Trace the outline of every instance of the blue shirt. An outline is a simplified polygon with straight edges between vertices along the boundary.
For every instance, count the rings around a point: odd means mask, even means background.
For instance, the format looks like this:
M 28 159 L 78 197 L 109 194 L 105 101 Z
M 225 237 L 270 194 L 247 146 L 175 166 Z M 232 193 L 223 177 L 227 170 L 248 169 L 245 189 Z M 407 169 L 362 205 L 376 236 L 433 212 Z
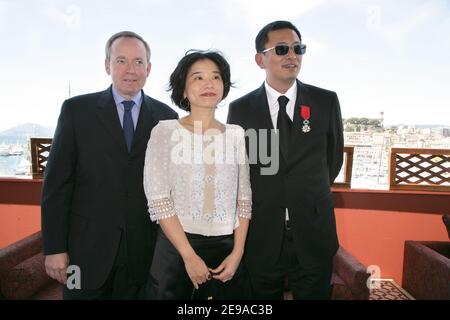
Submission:
M 138 91 L 140 92 L 131 99 L 131 100 L 135 102 L 135 104 L 131 110 L 134 128 L 136 130 L 139 114 L 142 102 L 142 91 Z M 123 127 L 124 105 L 121 103 L 126 99 L 121 96 L 114 87 L 113 85 L 112 87 L 112 91 L 114 100 L 116 104 L 117 110 L 122 128 L 124 128 Z

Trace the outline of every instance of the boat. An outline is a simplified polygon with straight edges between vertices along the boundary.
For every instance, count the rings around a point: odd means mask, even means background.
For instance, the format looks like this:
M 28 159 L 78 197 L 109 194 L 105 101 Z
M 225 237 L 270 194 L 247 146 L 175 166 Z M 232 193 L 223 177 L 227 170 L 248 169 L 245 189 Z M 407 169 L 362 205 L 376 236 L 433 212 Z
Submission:
M 22 146 L 18 144 L 16 145 L 14 145 L 10 148 L 9 155 L 14 156 L 22 155 L 24 152 L 24 150 Z
M 15 175 L 30 175 L 31 173 L 31 163 L 25 158 L 21 158 L 20 162 L 19 163 L 15 169 L 14 172 Z
M 1 144 L 0 147 L 0 156 L 9 156 L 10 149 L 9 145 L 3 144 Z

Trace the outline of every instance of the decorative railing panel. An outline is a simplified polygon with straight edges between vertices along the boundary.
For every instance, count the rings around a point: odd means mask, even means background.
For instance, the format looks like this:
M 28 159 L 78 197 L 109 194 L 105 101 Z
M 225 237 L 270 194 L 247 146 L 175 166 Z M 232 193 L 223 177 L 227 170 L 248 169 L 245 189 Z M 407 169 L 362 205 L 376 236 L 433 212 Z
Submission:
M 450 149 L 424 149 L 402 148 L 392 148 L 390 156 L 389 175 L 390 189 L 395 190 L 450 191 Z
M 354 147 L 352 146 L 345 146 L 344 149 L 344 164 L 343 166 L 344 170 L 343 175 L 344 179 L 345 180 L 341 181 L 334 182 L 333 187 L 337 188 L 341 188 L 350 189 L 351 187 L 352 169 L 353 165 L 353 161 Z
M 32 164 L 32 173 L 33 179 L 42 179 L 50 150 L 52 139 L 50 138 L 30 138 L 30 145 Z

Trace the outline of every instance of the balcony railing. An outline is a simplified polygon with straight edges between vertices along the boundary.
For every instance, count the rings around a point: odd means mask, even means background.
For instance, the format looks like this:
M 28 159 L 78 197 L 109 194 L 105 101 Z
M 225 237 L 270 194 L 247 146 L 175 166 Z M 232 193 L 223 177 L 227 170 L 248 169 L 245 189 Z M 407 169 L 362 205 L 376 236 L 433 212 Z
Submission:
M 43 175 L 48 158 L 48 156 L 52 142 L 52 138 L 30 138 L 30 145 L 32 164 L 32 173 L 33 179 L 42 179 Z
M 450 191 L 450 150 L 446 149 L 424 149 L 402 148 L 392 148 L 390 154 L 389 174 L 390 190 L 409 190 Z
M 32 158 L 32 173 L 33 179 L 42 179 L 45 169 L 46 163 L 48 159 L 48 156 L 52 142 L 52 138 L 30 138 L 30 146 Z M 340 188 L 351 189 L 351 183 L 353 163 L 354 146 L 345 146 L 344 149 L 344 173 L 343 175 L 345 180 L 333 183 L 333 187 Z
M 450 192 L 450 149 L 424 149 L 402 148 L 392 148 L 390 152 L 389 167 L 389 189 L 394 190 L 439 191 Z M 53 139 L 47 138 L 31 138 L 30 143 L 32 159 L 32 173 L 33 179 L 42 179 L 51 145 Z M 343 181 L 336 181 L 333 185 L 334 188 L 345 189 L 350 189 L 353 169 L 354 150 L 354 146 L 345 146 L 344 151 Z
M 353 164 L 354 147 L 352 146 L 345 146 L 344 149 L 344 166 L 343 164 L 344 173 L 343 171 L 344 181 L 340 181 L 333 183 L 333 187 L 337 188 L 341 188 L 350 189 L 351 187 L 352 172 Z

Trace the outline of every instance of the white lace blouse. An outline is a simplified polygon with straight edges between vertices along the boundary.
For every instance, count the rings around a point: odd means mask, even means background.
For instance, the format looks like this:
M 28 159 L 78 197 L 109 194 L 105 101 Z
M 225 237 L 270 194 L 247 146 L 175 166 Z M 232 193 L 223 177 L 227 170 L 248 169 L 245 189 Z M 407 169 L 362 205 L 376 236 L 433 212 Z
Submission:
M 210 236 L 233 234 L 234 229 L 239 226 L 239 217 L 251 219 L 251 192 L 249 176 L 249 167 L 246 155 L 245 146 L 244 131 L 240 126 L 227 124 L 224 132 L 208 132 L 204 135 L 193 133 L 182 126 L 178 120 L 164 120 L 154 127 L 147 147 L 144 171 L 144 188 L 147 198 L 151 221 L 157 221 L 177 215 L 185 232 Z

